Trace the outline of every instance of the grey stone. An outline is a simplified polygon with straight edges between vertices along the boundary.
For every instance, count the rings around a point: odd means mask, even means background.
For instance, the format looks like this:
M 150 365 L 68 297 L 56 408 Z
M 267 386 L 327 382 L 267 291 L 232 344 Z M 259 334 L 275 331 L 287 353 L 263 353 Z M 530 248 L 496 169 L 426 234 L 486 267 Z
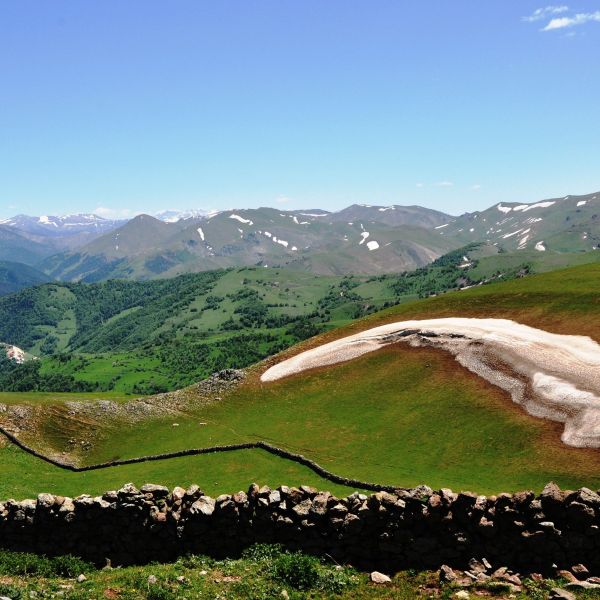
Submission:
M 447 565 L 442 565 L 439 572 L 439 581 L 442 583 L 447 583 L 455 581 L 457 578 L 457 576 L 453 569 Z
M 391 578 L 388 576 L 377 571 L 374 571 L 370 573 L 370 581 L 376 584 L 382 584 L 391 583 Z
M 169 489 L 165 486 L 153 484 L 146 484 L 141 487 L 140 491 L 144 494 L 150 494 L 154 496 L 161 497 L 165 497 L 169 495 Z
M 206 496 L 201 496 L 198 500 L 193 503 L 189 511 L 193 514 L 199 514 L 208 517 L 212 515 L 214 511 L 215 507 L 215 501 L 213 498 Z

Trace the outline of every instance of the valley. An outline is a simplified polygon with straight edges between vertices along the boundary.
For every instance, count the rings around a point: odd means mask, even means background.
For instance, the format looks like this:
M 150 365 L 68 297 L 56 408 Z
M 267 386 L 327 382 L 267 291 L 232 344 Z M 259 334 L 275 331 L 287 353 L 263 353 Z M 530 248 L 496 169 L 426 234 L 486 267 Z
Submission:
M 497 253 L 492 245 L 472 244 L 441 257 L 429 265 L 411 272 L 373 276 L 319 276 L 290 269 L 251 267 L 183 275 L 176 278 L 141 282 L 116 280 L 96 284 L 56 283 L 28 289 L 18 294 L 0 298 L 0 340 L 8 340 L 39 359 L 15 373 L 6 367 L 0 374 L 0 391 L 115 391 L 132 394 L 146 394 L 172 390 L 188 385 L 224 368 L 245 367 L 308 337 L 392 305 L 480 284 L 512 279 L 528 273 L 549 271 L 565 265 L 599 260 L 595 252 L 567 254 L 549 252 Z

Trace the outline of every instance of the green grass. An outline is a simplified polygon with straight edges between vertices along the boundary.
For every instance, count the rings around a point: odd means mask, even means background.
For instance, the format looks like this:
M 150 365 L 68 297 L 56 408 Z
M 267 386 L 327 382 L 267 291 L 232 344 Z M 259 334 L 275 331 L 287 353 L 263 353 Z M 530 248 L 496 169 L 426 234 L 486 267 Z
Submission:
M 403 571 L 393 575 L 391 582 L 382 586 L 370 583 L 368 574 L 302 553 L 286 551 L 279 546 L 261 544 L 248 548 L 239 559 L 216 560 L 200 555 L 185 556 L 171 563 L 119 568 L 98 569 L 74 557 L 68 556 L 51 558 L 16 552 L 0 552 L 0 594 L 16 600 L 36 597 L 45 598 L 60 597 L 66 600 L 100 600 L 111 599 L 134 600 L 172 600 L 188 598 L 206 600 L 220 598 L 252 600 L 287 598 L 293 600 L 337 598 L 341 600 L 367 599 L 424 600 L 428 598 L 451 599 L 460 588 L 452 585 L 440 586 L 436 572 Z M 525 578 L 522 591 L 513 594 L 505 588 L 484 583 L 476 584 L 469 590 L 471 598 L 490 597 L 518 600 L 548 600 L 551 589 L 565 584 L 562 579 L 535 581 Z M 600 598 L 597 590 L 573 592 L 577 600 Z M 78 574 L 86 574 L 83 581 L 77 582 Z
M 544 273 L 552 271 L 585 264 L 596 263 L 600 261 L 600 252 L 595 251 L 589 252 L 558 252 L 548 250 L 544 252 L 533 250 L 524 250 L 511 253 L 501 253 L 490 256 L 482 256 L 477 265 L 470 269 L 469 274 L 473 279 L 486 278 L 491 276 L 497 272 L 509 271 L 527 263 L 533 273 Z
M 178 426 L 173 428 L 173 419 L 147 421 L 136 426 L 126 438 L 114 443 L 116 432 L 110 429 L 85 459 L 87 463 L 218 444 L 263 440 L 307 456 L 335 473 L 361 480 L 403 486 L 425 483 L 434 487 L 450 487 L 486 493 L 531 488 L 539 490 L 551 479 L 566 487 L 588 486 L 600 488 L 600 453 L 564 447 L 559 440 L 560 428 L 523 414 L 497 389 L 478 379 L 441 352 L 400 346 L 370 354 L 348 363 L 292 377 L 271 384 L 243 386 L 227 398 L 185 418 L 177 418 Z M 497 468 L 498 458 L 502 456 L 502 469 Z
M 529 488 L 539 491 L 550 479 L 567 488 L 600 486 L 600 451 L 571 448 L 560 443 L 561 425 L 530 417 L 513 404 L 506 394 L 460 367 L 450 356 L 434 350 L 414 349 L 400 345 L 366 355 L 357 360 L 263 385 L 258 380 L 259 369 L 252 371 L 243 385 L 214 404 L 175 417 L 157 418 L 132 425 L 108 421 L 97 427 L 91 449 L 76 456 L 86 464 L 197 447 L 262 440 L 306 455 L 337 474 L 368 481 L 404 486 L 419 484 L 492 493 Z M 591 335 L 600 341 L 600 265 L 595 264 L 442 295 L 436 298 L 399 305 L 313 339 L 283 353 L 281 358 L 328 340 L 391 321 L 413 318 L 455 316 L 502 317 L 560 333 Z M 160 482 L 172 485 L 196 481 L 212 493 L 228 492 L 246 488 L 251 481 L 272 484 L 316 483 L 319 488 L 335 488 L 307 470 L 257 451 L 164 461 L 83 474 L 68 474 L 29 458 L 27 468 L 4 469 L 1 495 L 38 493 L 40 484 L 69 487 L 65 494 L 118 486 L 127 480 Z M 56 435 L 55 412 L 50 411 L 41 426 L 41 442 L 53 444 L 56 454 L 65 451 L 63 436 Z M 87 432 L 89 423 L 72 419 L 70 435 Z
M 345 496 L 355 490 L 326 481 L 307 468 L 287 460 L 276 457 L 262 450 L 244 450 L 187 457 L 110 468 L 101 470 L 78 473 L 67 471 L 40 460 L 13 446 L 7 444 L 0 447 L 0 460 L 2 477 L 0 477 L 0 499 L 14 498 L 19 499 L 36 497 L 42 492 L 73 496 L 83 493 L 100 494 L 107 490 L 119 488 L 129 481 L 139 486 L 149 482 L 162 484 L 172 488 L 178 485 L 186 487 L 194 483 L 199 485 L 204 492 L 215 497 L 227 490 L 231 492 L 241 490 L 246 491 L 252 482 L 275 487 L 282 485 L 311 485 L 321 490 L 328 490 L 340 496 Z
M 113 391 L 107 392 L 66 393 L 46 392 L 0 392 L 0 404 L 13 405 L 23 405 L 27 404 L 42 405 L 55 405 L 67 401 L 89 401 L 107 399 L 119 402 L 125 402 L 137 397 L 133 395 L 128 395 Z

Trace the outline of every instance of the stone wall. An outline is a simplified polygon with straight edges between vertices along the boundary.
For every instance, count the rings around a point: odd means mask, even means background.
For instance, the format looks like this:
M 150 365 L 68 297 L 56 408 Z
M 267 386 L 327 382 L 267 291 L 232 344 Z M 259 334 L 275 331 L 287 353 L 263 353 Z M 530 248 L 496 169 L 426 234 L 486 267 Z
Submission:
M 3 548 L 52 554 L 75 554 L 102 565 L 108 557 L 114 566 L 168 559 L 187 553 L 201 553 L 217 557 L 236 556 L 252 543 L 281 543 L 290 548 L 330 557 L 366 569 L 393 571 L 403 567 L 434 568 L 444 564 L 464 569 L 471 558 L 486 559 L 495 567 L 506 566 L 519 571 L 549 573 L 583 562 L 593 574 L 600 574 L 600 495 L 585 488 L 568 493 L 549 483 L 538 497 L 532 491 L 487 497 L 465 492 L 456 494 L 446 488 L 436 492 L 425 486 L 391 493 L 382 491 L 368 496 L 355 493 L 343 499 L 308 487 L 271 489 L 254 485 L 246 492 L 209 498 L 195 485 L 186 490 L 146 484 L 139 490 L 130 483 L 119 490 L 108 492 L 101 497 L 81 496 L 74 499 L 41 493 L 36 500 L 0 502 L 0 544 Z

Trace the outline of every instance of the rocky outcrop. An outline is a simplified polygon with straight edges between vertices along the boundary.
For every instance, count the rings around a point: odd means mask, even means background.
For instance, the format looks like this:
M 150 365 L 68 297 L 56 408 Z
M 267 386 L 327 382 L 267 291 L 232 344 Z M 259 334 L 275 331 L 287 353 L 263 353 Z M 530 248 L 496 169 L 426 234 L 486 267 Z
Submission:
M 12 360 L 18 364 L 23 364 L 26 360 L 26 353 L 20 348 L 16 346 L 10 344 L 0 343 L 0 352 L 4 352 L 5 356 L 9 359 Z
M 364 495 L 356 492 L 344 499 L 306 486 L 271 489 L 253 484 L 248 491 L 211 498 L 197 487 L 168 489 L 158 485 L 146 485 L 139 489 L 130 483 L 118 490 L 95 497 L 83 495 L 74 499 L 42 493 L 34 500 L 0 502 L 0 545 L 4 548 L 57 555 L 71 553 L 102 564 L 109 558 L 114 566 L 168 559 L 187 553 L 201 553 L 217 557 L 236 556 L 247 546 L 258 542 L 283 544 L 288 548 L 331 557 L 340 562 L 386 573 L 401 568 L 438 568 L 442 565 L 471 571 L 481 564 L 490 569 L 506 567 L 522 573 L 556 573 L 557 569 L 585 568 L 591 575 L 600 574 L 600 495 L 586 488 L 569 493 L 549 483 L 538 497 L 532 491 L 486 497 L 467 492 L 455 493 L 445 488 L 436 492 L 427 487 Z

